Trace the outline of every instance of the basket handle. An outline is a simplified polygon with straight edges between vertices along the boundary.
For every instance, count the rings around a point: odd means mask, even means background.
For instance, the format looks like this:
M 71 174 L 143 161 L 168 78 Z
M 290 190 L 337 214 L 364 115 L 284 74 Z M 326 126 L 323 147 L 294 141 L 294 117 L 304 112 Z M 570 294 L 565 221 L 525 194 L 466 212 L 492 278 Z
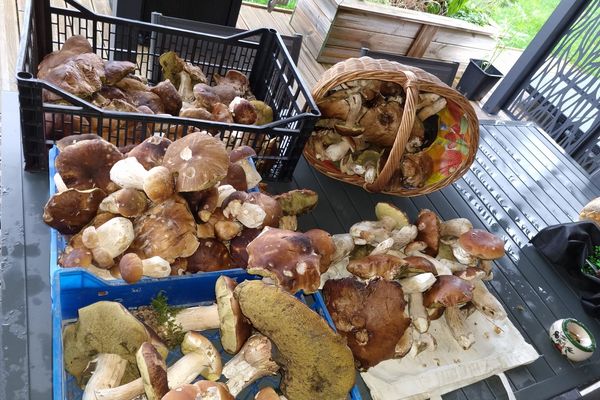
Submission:
M 373 183 L 365 183 L 364 188 L 369 191 L 376 192 L 384 191 L 388 184 L 399 167 L 406 145 L 410 137 L 416 115 L 416 111 L 417 101 L 419 97 L 418 80 L 415 74 L 411 71 L 403 71 L 407 79 L 404 89 L 406 93 L 406 99 L 401 122 L 398 129 L 395 140 L 386 163 L 376 179 Z

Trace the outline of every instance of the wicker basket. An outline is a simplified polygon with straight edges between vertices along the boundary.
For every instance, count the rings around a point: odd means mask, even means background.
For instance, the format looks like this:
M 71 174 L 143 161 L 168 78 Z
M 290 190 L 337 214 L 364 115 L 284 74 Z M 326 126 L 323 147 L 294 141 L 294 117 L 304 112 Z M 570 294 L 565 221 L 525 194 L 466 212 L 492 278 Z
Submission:
M 363 79 L 372 79 L 393 82 L 401 85 L 405 91 L 406 97 L 402 118 L 395 141 L 384 165 L 375 181 L 369 184 L 360 175 L 348 175 L 332 169 L 331 162 L 318 159 L 315 154 L 314 137 L 313 135 L 304 149 L 304 156 L 313 167 L 328 176 L 345 182 L 360 186 L 369 191 L 408 197 L 426 194 L 440 189 L 459 179 L 469 168 L 474 159 L 478 147 L 479 133 L 478 119 L 469 101 L 458 92 L 442 82 L 436 77 L 418 68 L 408 66 L 382 59 L 373 59 L 369 57 L 348 59 L 335 65 L 326 72 L 313 89 L 313 96 L 317 102 L 324 98 L 330 90 L 345 82 Z M 466 131 L 460 141 L 467 149 L 467 154 L 458 167 L 453 168 L 446 178 L 419 188 L 407 188 L 391 180 L 400 172 L 400 162 L 413 125 L 420 92 L 435 93 L 445 98 L 459 108 L 467 125 Z

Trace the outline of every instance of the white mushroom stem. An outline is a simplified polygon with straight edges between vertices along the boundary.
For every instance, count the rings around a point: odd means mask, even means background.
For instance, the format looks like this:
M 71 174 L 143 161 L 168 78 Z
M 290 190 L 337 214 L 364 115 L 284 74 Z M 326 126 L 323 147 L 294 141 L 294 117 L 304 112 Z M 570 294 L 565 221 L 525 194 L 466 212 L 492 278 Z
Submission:
M 150 277 L 161 278 L 169 276 L 171 272 L 171 267 L 168 261 L 159 256 L 155 256 L 148 259 L 142 260 L 142 264 L 143 270 L 142 275 Z
M 331 236 L 334 244 L 335 251 L 332 257 L 332 264 L 346 257 L 351 253 L 355 246 L 354 240 L 350 234 L 335 234 Z
M 114 280 L 116 279 L 111 273 L 108 269 L 99 268 L 93 265 L 89 265 L 89 266 L 82 267 L 85 269 L 96 276 L 101 278 L 105 280 Z
M 143 190 L 143 184 L 148 172 L 138 160 L 134 157 L 128 157 L 116 162 L 112 167 L 110 171 L 110 180 L 123 188 L 130 188 L 139 190 Z
M 465 350 L 469 349 L 475 341 L 473 333 L 469 331 L 465 323 L 465 315 L 458 307 L 454 306 L 445 308 L 444 316 L 447 324 L 453 336 L 460 346 Z
M 447 102 L 445 98 L 441 97 L 432 104 L 423 108 L 419 111 L 417 115 L 420 120 L 423 121 L 435 114 L 436 114 L 446 107 Z
M 417 256 L 425 258 L 433 264 L 436 270 L 438 275 L 452 275 L 452 270 L 447 266 L 439 260 L 423 253 L 419 250 L 411 249 L 407 246 L 408 247 L 404 249 L 407 256 Z
M 422 93 L 424 94 L 419 94 L 419 102 L 417 105 L 417 110 L 419 110 L 432 104 L 441 97 L 439 95 L 432 93 Z
M 240 211 L 234 217 L 243 225 L 249 228 L 256 228 L 260 227 L 263 223 L 266 216 L 266 212 L 259 205 L 247 202 L 244 202 L 241 206 Z
M 491 260 L 480 260 L 479 266 L 484 272 L 485 270 L 486 276 L 482 279 L 485 281 L 489 281 L 493 279 L 493 264 Z
M 258 379 L 262 377 L 275 374 L 279 368 L 277 364 L 271 359 L 272 345 L 271 341 L 266 337 L 259 334 L 255 334 L 248 339 L 240 351 L 231 359 L 226 364 L 223 369 L 222 373 L 228 380 L 226 384 L 231 394 L 235 397 L 247 386 Z
M 440 227 L 440 237 L 452 237 L 456 238 L 474 228 L 472 224 L 468 219 L 464 218 L 456 218 L 441 222 Z
M 217 206 L 217 207 L 221 207 L 224 200 L 231 194 L 237 190 L 232 186 L 230 185 L 222 185 L 217 188 L 218 193 Z
M 455 261 L 450 260 L 446 259 L 438 259 L 440 263 L 444 265 L 448 268 L 454 273 L 455 272 L 460 272 L 465 270 L 468 266 Z
M 127 360 L 116 354 L 111 354 L 103 353 L 98 355 L 89 363 L 88 368 L 92 367 L 93 371 L 91 377 L 87 383 L 82 396 L 82 400 L 96 400 L 95 391 L 101 389 L 112 388 L 119 385 L 124 374 L 127 364 Z M 90 365 L 95 363 L 95 366 Z
M 350 142 L 343 140 L 339 142 L 328 146 L 325 150 L 325 156 L 330 160 L 334 162 L 340 161 L 350 150 L 351 148 Z
M 218 313 L 217 304 L 213 304 L 208 306 L 200 306 L 190 307 L 179 311 L 174 318 L 174 322 L 180 326 L 183 332 L 194 331 L 202 331 L 210 329 L 217 329 L 220 325 Z
M 254 188 L 262 181 L 261 175 L 257 171 L 253 164 L 247 159 L 241 159 L 236 163 L 241 166 L 245 173 L 247 186 L 249 189 Z
M 391 249 L 394 244 L 394 239 L 390 237 L 390 238 L 387 239 L 381 242 L 371 251 L 369 255 L 378 255 L 387 253 L 387 251 Z
M 409 294 L 409 315 L 411 319 L 414 326 L 419 333 L 423 333 L 427 331 L 429 327 L 429 321 L 428 317 L 427 312 L 423 303 L 423 296 L 421 292 L 415 292 Z
M 172 389 L 187 383 L 191 383 L 204 371 L 209 367 L 209 363 L 205 357 L 197 353 L 190 353 L 183 356 L 167 369 L 167 376 L 169 388 Z M 126 384 L 112 388 L 102 389 L 95 391 L 96 397 L 89 398 L 96 400 L 130 400 L 144 394 L 144 386 L 142 378 L 138 378 Z
M 384 216 L 381 220 L 375 221 L 363 221 L 353 224 L 349 231 L 350 234 L 353 238 L 355 244 L 359 245 L 370 244 L 375 246 L 389 237 L 397 222 L 390 217 Z
M 394 241 L 393 249 L 400 250 L 407 245 L 415 240 L 418 234 L 418 228 L 414 225 L 408 225 L 398 229 L 396 229 L 391 232 L 391 237 Z
M 108 267 L 114 264 L 113 259 L 124 252 L 130 245 L 133 241 L 135 235 L 132 222 L 126 218 L 122 217 L 116 217 L 109 220 L 97 228 L 90 226 L 84 229 L 82 233 L 82 239 L 84 246 L 91 250 L 94 258 L 100 267 Z
M 419 333 L 415 331 L 413 337 L 413 344 L 408 355 L 414 358 L 423 352 L 428 350 L 433 351 L 437 348 L 437 342 L 433 336 L 429 333 Z
M 59 173 L 55 173 L 54 177 L 53 175 L 53 180 L 56 187 L 56 192 L 59 193 L 67 190 L 68 189 L 62 178 Z
M 491 319 L 496 320 L 503 320 L 507 317 L 506 313 L 498 299 L 490 293 L 485 283 L 478 279 L 472 281 L 474 286 L 472 302 L 475 306 L 475 308 Z
M 403 357 L 408 354 L 411 349 L 413 345 L 413 330 L 412 326 L 408 326 L 399 341 L 395 346 L 394 355 L 395 358 L 399 358 Z
M 428 289 L 434 284 L 436 280 L 435 276 L 431 273 L 422 273 L 412 277 L 401 279 L 397 282 L 401 283 L 402 289 L 405 294 L 422 293 Z

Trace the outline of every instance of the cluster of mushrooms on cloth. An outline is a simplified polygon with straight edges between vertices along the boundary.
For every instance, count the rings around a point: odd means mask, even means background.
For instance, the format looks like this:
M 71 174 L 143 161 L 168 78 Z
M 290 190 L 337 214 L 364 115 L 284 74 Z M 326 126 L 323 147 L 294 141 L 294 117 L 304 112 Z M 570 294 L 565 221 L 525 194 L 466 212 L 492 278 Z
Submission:
M 230 70 L 223 76 L 217 75 L 213 76 L 214 86 L 207 85 L 208 80 L 201 68 L 182 59 L 173 51 L 162 54 L 159 59 L 164 80 L 151 87 L 145 78 L 135 74 L 137 65 L 128 61 L 105 61 L 95 53 L 85 36 L 75 35 L 68 38 L 60 49 L 47 55 L 39 64 L 37 77 L 55 85 L 61 89 L 106 110 L 153 115 L 176 116 L 193 119 L 250 125 L 263 125 L 273 121 L 273 110 L 265 103 L 255 98 L 249 89 L 250 83 L 246 75 L 236 70 Z M 161 124 L 148 124 L 147 132 L 141 133 L 138 123 L 109 119 L 100 124 L 97 118 L 80 117 L 76 115 L 47 113 L 45 117 L 47 139 L 56 139 L 73 134 L 98 133 L 106 139 L 117 130 L 127 132 L 127 143 L 138 143 L 142 138 L 157 132 L 161 132 L 179 137 L 186 133 L 181 128 L 166 124 L 164 130 Z M 49 90 L 44 90 L 44 102 L 65 103 L 60 95 Z
M 326 71 L 313 90 L 313 95 L 322 114 L 303 152 L 310 164 L 330 177 L 363 187 L 372 192 L 382 192 L 403 196 L 413 196 L 428 193 L 450 184 L 467 171 L 476 153 L 479 133 L 477 117 L 470 103 L 459 93 L 425 71 L 393 62 L 362 57 L 349 59 L 339 63 Z
M 152 136 L 124 154 L 112 144 L 94 135 L 74 135 L 62 139 L 56 144 L 60 151 L 55 160 L 57 192 L 45 204 L 43 220 L 68 238 L 68 243 L 58 261 L 62 267 L 82 267 L 105 279 L 121 278 L 130 283 L 136 282 L 144 276 L 159 278 L 175 275 L 246 267 L 248 257 L 246 246 L 265 226 L 280 227 L 292 230 L 297 228 L 296 215 L 309 210 L 317 204 L 317 194 L 309 190 L 295 190 L 275 196 L 258 191 L 247 193 L 247 189 L 256 187 L 261 179 L 248 158 L 256 153 L 245 145 L 228 152 L 221 141 L 204 132 L 195 132 L 173 142 L 163 137 Z

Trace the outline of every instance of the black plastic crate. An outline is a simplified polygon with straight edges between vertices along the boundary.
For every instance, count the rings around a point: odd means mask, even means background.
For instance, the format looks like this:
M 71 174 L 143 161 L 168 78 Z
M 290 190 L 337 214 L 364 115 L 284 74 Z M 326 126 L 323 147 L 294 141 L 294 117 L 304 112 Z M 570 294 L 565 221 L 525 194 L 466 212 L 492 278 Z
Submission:
M 260 29 L 226 37 L 200 33 L 96 14 L 72 0 L 65 0 L 66 8 L 51 7 L 48 1 L 29 2 L 19 56 L 17 79 L 19 94 L 23 147 L 26 171 L 44 171 L 48 169 L 48 150 L 53 141 L 68 134 L 89 133 L 97 125 L 106 139 L 119 146 L 137 143 L 158 131 L 171 140 L 185 134 L 193 127 L 218 134 L 230 149 L 242 143 L 253 147 L 257 153 L 256 166 L 265 180 L 286 181 L 290 180 L 303 148 L 320 113 L 306 85 L 300 76 L 279 34 L 272 29 Z M 185 60 L 202 67 L 210 84 L 214 74 L 224 75 L 228 69 L 236 69 L 248 75 L 251 89 L 255 96 L 273 107 L 275 122 L 262 126 L 230 124 L 184 118 L 109 111 L 101 109 L 46 82 L 35 78 L 38 64 L 46 54 L 59 49 L 68 37 L 79 34 L 87 38 L 95 52 L 106 60 L 128 60 L 137 64 L 137 74 L 147 77 L 149 85 L 157 84 L 161 77 L 158 59 L 163 52 L 174 50 Z M 43 89 L 56 93 L 70 105 L 43 103 Z M 140 31 L 150 32 L 151 38 L 150 47 L 138 44 L 138 35 Z

